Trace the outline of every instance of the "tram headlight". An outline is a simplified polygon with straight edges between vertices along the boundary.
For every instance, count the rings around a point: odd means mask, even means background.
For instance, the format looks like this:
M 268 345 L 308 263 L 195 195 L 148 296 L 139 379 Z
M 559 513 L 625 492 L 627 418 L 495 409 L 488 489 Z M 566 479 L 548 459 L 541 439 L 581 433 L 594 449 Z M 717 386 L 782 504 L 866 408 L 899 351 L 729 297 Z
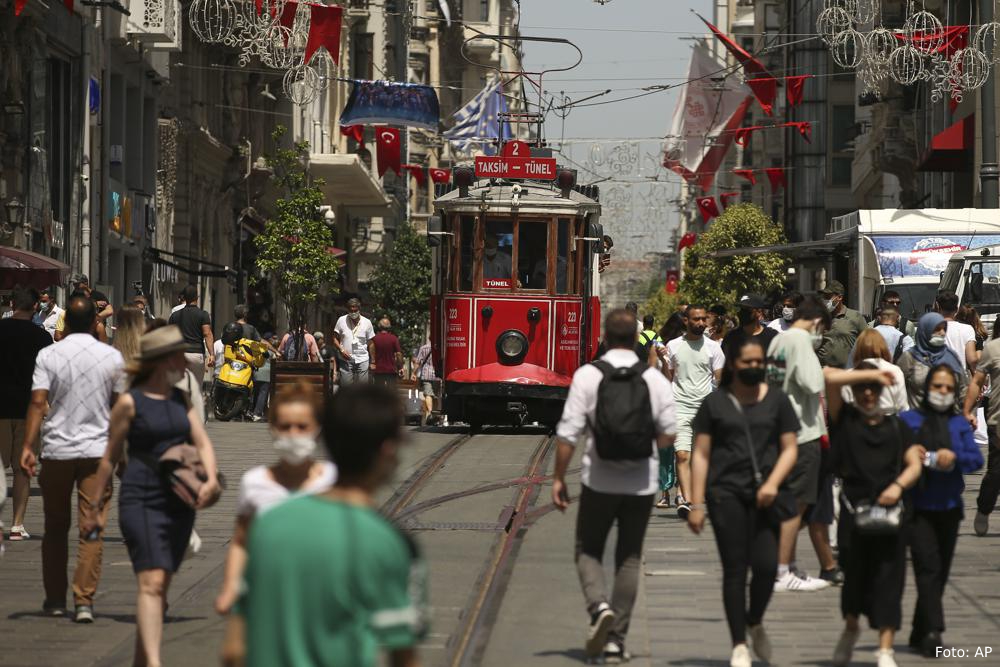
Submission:
M 500 363 L 510 365 L 521 363 L 525 357 L 528 350 L 529 344 L 527 339 L 524 334 L 516 330 L 509 330 L 502 333 L 497 339 L 496 345 L 498 356 Z

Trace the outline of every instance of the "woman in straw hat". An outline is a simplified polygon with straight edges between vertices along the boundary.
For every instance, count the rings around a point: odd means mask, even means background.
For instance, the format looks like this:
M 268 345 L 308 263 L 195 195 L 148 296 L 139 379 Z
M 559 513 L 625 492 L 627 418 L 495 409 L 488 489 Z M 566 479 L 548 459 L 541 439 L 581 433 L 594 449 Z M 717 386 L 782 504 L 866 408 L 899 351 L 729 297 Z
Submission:
M 186 368 L 184 353 L 186 345 L 177 326 L 166 326 L 148 332 L 141 337 L 139 354 L 129 368 L 132 379 L 131 389 L 120 396 L 112 410 L 109 441 L 97 474 L 98 489 L 109 483 L 113 468 L 122 457 L 125 441 L 128 445 L 129 464 L 122 478 L 119 505 L 119 522 L 138 581 L 136 665 L 160 666 L 160 647 L 167 590 L 173 575 L 179 568 L 193 528 L 195 512 L 174 495 L 156 469 L 158 458 L 172 446 L 186 442 L 196 446 L 209 477 L 199 493 L 197 506 L 201 507 L 213 501 L 219 492 L 214 451 L 200 418 L 175 386 Z M 91 507 L 81 528 L 84 534 L 100 529 L 98 508 Z

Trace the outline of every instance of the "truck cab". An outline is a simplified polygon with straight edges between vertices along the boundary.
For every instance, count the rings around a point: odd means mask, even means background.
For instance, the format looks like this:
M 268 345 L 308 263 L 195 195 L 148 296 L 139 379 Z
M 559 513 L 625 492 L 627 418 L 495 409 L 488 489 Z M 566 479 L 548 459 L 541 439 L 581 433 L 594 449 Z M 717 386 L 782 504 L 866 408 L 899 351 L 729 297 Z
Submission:
M 975 308 L 984 324 L 991 326 L 1000 311 L 1000 244 L 958 252 L 952 255 L 941 277 L 940 289 L 954 291 L 959 297 L 959 305 L 967 305 Z

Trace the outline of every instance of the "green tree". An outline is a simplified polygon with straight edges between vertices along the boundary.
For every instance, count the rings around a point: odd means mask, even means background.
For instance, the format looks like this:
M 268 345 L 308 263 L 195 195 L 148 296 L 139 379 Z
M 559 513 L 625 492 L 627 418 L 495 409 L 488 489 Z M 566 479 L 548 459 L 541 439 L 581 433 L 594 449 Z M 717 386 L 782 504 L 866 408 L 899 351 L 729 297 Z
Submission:
M 676 310 L 678 305 L 681 301 L 681 296 L 677 293 L 669 293 L 665 290 L 662 282 L 658 280 L 656 288 L 650 294 L 645 303 L 640 306 L 640 316 L 653 315 L 654 319 L 654 325 L 657 331 L 665 324 L 667 320 Z
M 755 204 L 745 203 L 729 207 L 698 240 L 685 256 L 685 273 L 680 285 L 681 294 L 690 303 L 700 303 L 706 305 L 721 304 L 732 308 L 741 295 L 747 293 L 766 294 L 783 286 L 787 259 L 775 253 L 718 258 L 709 257 L 709 253 L 718 250 L 776 245 L 786 242 L 783 230 Z
M 370 292 L 375 302 L 375 313 L 389 315 L 405 355 L 423 343 L 425 329 L 429 320 L 429 304 L 431 288 L 431 252 L 425 238 L 416 232 L 410 224 L 404 223 L 399 229 L 390 251 L 382 262 L 374 269 L 369 285 Z
M 297 142 L 290 148 L 280 148 L 280 142 L 287 129 L 279 125 L 271 135 L 277 147 L 274 154 L 265 158 L 273 173 L 272 179 L 285 194 L 275 203 L 276 214 L 266 223 L 264 233 L 256 238 L 258 250 L 257 267 L 272 277 L 277 294 L 288 310 L 289 320 L 295 329 L 305 322 L 306 308 L 324 295 L 335 292 L 339 268 L 338 260 L 328 251 L 334 245 L 334 236 L 319 210 L 323 202 L 322 181 L 311 177 L 307 167 L 309 142 Z M 305 356 L 305 346 L 300 340 L 296 347 L 301 357 Z

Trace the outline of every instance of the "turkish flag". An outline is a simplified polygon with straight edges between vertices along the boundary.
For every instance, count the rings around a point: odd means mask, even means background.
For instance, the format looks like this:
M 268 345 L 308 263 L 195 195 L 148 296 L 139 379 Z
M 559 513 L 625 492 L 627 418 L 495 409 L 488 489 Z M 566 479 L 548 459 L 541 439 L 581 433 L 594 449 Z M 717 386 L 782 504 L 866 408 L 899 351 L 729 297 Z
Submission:
M 805 79 L 813 78 L 812 75 L 801 75 L 785 77 L 786 85 L 786 97 L 789 107 L 794 107 L 801 103 L 803 98 L 803 90 Z
M 341 6 L 309 4 L 311 17 L 308 37 L 303 61 L 308 64 L 315 53 L 320 47 L 326 48 L 335 63 L 339 63 L 340 51 L 340 36 L 343 10 Z
M 771 77 L 770 73 L 762 63 L 751 54 L 737 44 L 715 26 L 699 15 L 698 15 L 715 36 L 721 41 L 726 48 L 742 65 L 746 74 L 752 74 L 758 77 Z
M 364 125 L 351 125 L 349 126 L 341 126 L 340 131 L 342 135 L 352 138 L 361 145 L 364 145 Z
M 742 127 L 735 130 L 735 143 L 740 146 L 746 147 L 750 139 L 753 132 L 763 128 L 760 126 L 751 126 L 747 127 Z
M 677 252 L 681 252 L 683 249 L 694 246 L 696 243 L 697 238 L 696 234 L 692 232 L 688 232 L 683 235 L 678 243 Z
M 406 164 L 402 167 L 412 176 L 413 176 L 419 186 L 424 186 L 426 182 L 426 175 L 423 166 Z
M 741 196 L 741 192 L 737 192 L 728 192 L 720 193 L 719 198 L 722 204 L 723 209 L 728 208 L 731 203 L 736 200 Z
M 767 77 L 769 78 L 763 78 L 749 79 L 746 82 L 753 92 L 755 97 L 766 115 L 772 115 L 773 104 L 775 100 L 777 84 L 776 79 Z
M 710 197 L 700 197 L 696 199 L 698 208 L 704 223 L 706 224 L 712 219 L 719 216 L 720 212 L 714 197 L 708 196 Z
M 786 185 L 785 169 L 780 167 L 774 168 L 766 168 L 764 170 L 771 185 L 772 191 L 776 192 L 781 187 Z
M 429 171 L 432 182 L 436 183 L 445 184 L 449 183 L 451 175 L 450 169 L 434 168 L 430 168 Z
M 401 142 L 399 129 L 384 126 L 376 128 L 377 164 L 379 177 L 383 176 L 387 169 L 391 168 L 397 175 L 401 175 Z
M 756 179 L 755 174 L 753 169 L 734 169 L 732 173 L 745 179 L 749 181 L 751 185 L 756 185 Z
M 811 123 L 808 121 L 787 122 L 786 126 L 795 127 L 807 143 L 811 143 Z

